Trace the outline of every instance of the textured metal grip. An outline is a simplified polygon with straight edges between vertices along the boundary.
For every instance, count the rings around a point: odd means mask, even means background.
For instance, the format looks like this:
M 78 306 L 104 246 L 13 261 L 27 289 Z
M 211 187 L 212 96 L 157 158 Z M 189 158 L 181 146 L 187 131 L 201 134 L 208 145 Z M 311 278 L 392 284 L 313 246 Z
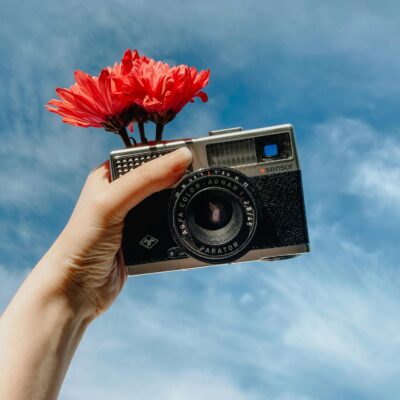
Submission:
M 113 160 L 114 169 L 115 173 L 115 178 L 117 178 L 147 162 L 162 156 L 166 154 L 171 152 L 173 150 L 163 150 L 161 151 L 154 151 L 146 153 L 141 154 L 129 155 L 124 155 L 116 156 Z

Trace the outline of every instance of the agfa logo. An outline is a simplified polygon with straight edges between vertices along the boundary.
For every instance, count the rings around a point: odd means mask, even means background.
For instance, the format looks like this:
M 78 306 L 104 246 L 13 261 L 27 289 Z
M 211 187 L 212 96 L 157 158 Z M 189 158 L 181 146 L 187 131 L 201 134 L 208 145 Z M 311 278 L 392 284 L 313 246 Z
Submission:
M 154 247 L 158 242 L 158 239 L 148 234 L 139 242 L 142 246 L 148 249 L 150 249 Z

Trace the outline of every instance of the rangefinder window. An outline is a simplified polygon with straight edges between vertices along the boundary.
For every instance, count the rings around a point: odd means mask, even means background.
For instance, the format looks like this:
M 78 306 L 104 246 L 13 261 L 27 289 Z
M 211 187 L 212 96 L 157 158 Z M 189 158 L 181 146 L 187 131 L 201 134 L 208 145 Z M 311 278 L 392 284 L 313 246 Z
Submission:
M 292 157 L 292 148 L 290 138 L 290 136 L 288 132 L 278 134 L 274 135 L 268 135 L 255 138 L 255 145 L 257 157 L 257 162 L 263 162 L 282 159 L 287 159 Z

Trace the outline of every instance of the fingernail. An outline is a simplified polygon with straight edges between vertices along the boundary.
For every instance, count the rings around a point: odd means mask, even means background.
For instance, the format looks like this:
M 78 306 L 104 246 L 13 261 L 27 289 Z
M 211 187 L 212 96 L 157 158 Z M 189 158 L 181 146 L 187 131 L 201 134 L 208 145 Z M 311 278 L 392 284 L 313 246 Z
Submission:
M 174 163 L 173 171 L 179 173 L 179 172 L 183 172 L 189 166 L 192 161 L 192 154 L 188 148 L 186 147 L 182 147 L 175 151 L 170 154 L 170 158 Z

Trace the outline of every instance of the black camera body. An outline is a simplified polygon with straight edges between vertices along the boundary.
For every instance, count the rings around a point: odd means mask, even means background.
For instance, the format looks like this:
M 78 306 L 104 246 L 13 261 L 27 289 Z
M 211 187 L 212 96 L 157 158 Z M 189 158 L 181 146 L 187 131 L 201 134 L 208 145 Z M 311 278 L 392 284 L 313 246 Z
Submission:
M 223 264 L 256 260 L 274 260 L 292 257 L 309 251 L 309 243 L 300 168 L 295 143 L 293 127 L 289 124 L 243 131 L 240 127 L 211 132 L 205 137 L 172 141 L 134 147 L 111 152 L 110 157 L 111 172 L 113 180 L 146 162 L 186 145 L 193 153 L 193 161 L 188 171 L 174 187 L 155 193 L 133 208 L 126 217 L 123 235 L 122 248 L 125 264 L 130 275 L 192 268 L 215 264 Z

